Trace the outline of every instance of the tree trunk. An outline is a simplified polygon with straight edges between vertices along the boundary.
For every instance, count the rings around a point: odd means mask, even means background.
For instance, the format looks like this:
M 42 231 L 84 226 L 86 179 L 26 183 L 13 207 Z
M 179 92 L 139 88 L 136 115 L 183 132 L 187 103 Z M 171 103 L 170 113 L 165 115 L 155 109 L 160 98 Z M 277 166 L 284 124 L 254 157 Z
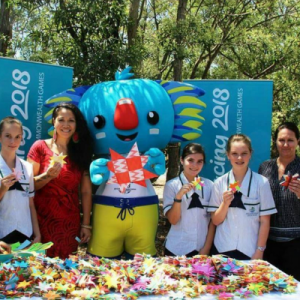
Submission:
M 182 69 L 183 63 L 184 41 L 184 37 L 181 35 L 182 31 L 180 27 L 182 26 L 182 21 L 184 21 L 186 17 L 186 9 L 188 0 L 179 0 L 178 4 L 177 17 L 177 23 L 178 33 L 179 33 L 176 37 L 177 50 L 174 59 L 173 69 L 174 71 L 174 81 L 182 81 Z M 179 172 L 179 167 L 180 145 L 179 143 L 169 144 L 167 151 L 169 158 L 169 165 L 167 175 L 167 181 L 177 176 Z
M 10 23 L 10 11 L 11 9 L 8 0 L 1 0 L 0 23 L 0 54 L 3 56 L 7 56 L 7 52 L 9 44 L 12 38 L 12 27 Z
M 184 42 L 184 36 L 182 36 L 182 32 L 181 28 L 182 24 L 182 21 L 184 21 L 186 17 L 186 9 L 188 0 L 179 0 L 178 8 L 177 13 L 177 22 L 176 20 L 177 25 L 178 33 L 176 37 L 177 50 L 175 54 L 174 61 L 174 80 L 177 81 L 182 81 L 182 70 L 183 62 Z
M 128 48 L 130 48 L 134 43 L 135 38 L 136 38 L 138 23 L 138 16 L 139 12 L 140 0 L 131 0 L 130 3 L 129 17 L 128 28 L 127 27 L 128 33 Z

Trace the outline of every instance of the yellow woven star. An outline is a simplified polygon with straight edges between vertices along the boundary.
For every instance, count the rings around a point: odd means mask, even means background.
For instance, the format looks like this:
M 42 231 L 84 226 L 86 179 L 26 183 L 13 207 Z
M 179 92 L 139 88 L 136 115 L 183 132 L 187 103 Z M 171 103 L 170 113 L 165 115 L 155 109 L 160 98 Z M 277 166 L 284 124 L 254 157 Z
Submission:
M 31 286 L 32 282 L 31 281 L 27 282 L 28 281 L 24 281 L 19 283 L 18 282 L 17 289 L 24 289 L 24 291 L 27 287 Z
M 105 281 L 106 281 L 105 285 L 110 289 L 113 288 L 117 289 L 118 285 L 120 282 L 119 283 L 119 278 L 118 274 L 114 271 L 113 270 L 109 273 L 111 274 L 106 274 L 104 277 Z
M 63 153 L 58 154 L 60 155 L 53 155 L 50 159 L 50 166 L 53 166 L 55 163 L 56 162 L 60 163 L 61 167 L 62 166 L 68 162 L 64 161 L 64 160 L 67 156 L 68 155 L 63 155 Z

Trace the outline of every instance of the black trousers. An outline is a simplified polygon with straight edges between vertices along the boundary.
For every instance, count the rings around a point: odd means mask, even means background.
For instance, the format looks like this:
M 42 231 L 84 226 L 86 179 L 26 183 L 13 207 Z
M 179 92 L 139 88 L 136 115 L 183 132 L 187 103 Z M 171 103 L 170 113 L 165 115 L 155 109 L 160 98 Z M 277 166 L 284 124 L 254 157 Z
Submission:
M 219 252 L 213 243 L 211 250 L 211 255 L 215 255 L 220 254 L 225 255 L 231 258 L 239 260 L 250 260 L 251 258 L 243 253 L 237 250 L 233 250 L 225 252 Z
M 19 242 L 22 243 L 26 240 L 30 240 L 30 238 L 20 232 L 16 230 L 14 230 L 14 231 L 10 233 L 1 239 L 3 241 L 8 244 L 11 244 Z
M 192 257 L 196 255 L 199 255 L 199 251 L 195 250 L 187 254 L 184 255 L 187 257 Z M 166 256 L 177 256 L 177 255 L 173 253 L 166 248 L 165 247 L 164 254 Z
M 300 238 L 299 238 L 286 242 L 278 242 L 271 240 L 267 240 L 267 247 L 264 255 L 264 259 L 279 269 L 287 274 L 292 276 L 300 282 Z

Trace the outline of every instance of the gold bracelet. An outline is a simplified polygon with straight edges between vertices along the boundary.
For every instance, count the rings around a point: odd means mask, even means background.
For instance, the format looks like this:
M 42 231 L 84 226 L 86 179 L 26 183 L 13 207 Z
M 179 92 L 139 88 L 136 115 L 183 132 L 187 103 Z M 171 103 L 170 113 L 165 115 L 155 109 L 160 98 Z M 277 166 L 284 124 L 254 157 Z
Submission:
M 88 225 L 86 225 L 82 224 L 81 227 L 83 228 L 92 229 L 92 226 Z

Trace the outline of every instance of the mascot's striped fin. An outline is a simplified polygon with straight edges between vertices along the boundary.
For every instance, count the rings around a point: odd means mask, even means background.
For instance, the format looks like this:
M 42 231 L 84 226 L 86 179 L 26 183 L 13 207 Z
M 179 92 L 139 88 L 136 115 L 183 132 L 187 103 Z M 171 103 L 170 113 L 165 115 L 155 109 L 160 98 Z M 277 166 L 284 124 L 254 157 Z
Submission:
M 80 100 L 83 95 L 91 86 L 91 85 L 87 86 L 81 86 L 76 88 L 72 88 L 55 95 L 45 101 L 44 106 L 51 108 L 53 108 L 57 105 L 62 102 L 69 102 L 77 106 Z
M 59 104 L 63 102 L 66 102 L 71 103 L 77 106 L 78 106 L 79 102 L 83 95 L 91 86 L 92 85 L 87 85 L 89 86 L 82 86 L 75 88 L 69 89 L 53 96 L 45 101 L 44 106 L 52 109 L 44 116 L 44 119 L 49 123 L 53 122 L 52 121 L 52 113 L 54 108 Z
M 50 126 L 52 127 L 48 129 L 48 136 L 49 134 L 52 138 L 54 130 L 54 126 Z
M 115 80 L 124 80 L 132 78 L 134 75 L 134 73 L 130 73 L 130 72 L 132 68 L 133 67 L 126 67 L 125 69 L 120 72 L 117 71 L 115 74 Z
M 169 143 L 175 142 L 179 142 L 188 141 L 196 139 L 202 135 L 202 130 L 198 127 L 201 127 L 203 123 L 204 119 L 200 114 L 206 108 L 206 104 L 198 98 L 206 93 L 203 90 L 195 86 L 188 84 L 179 82 L 167 81 L 157 81 L 166 91 L 171 99 L 173 105 L 175 117 L 174 128 L 172 137 Z

